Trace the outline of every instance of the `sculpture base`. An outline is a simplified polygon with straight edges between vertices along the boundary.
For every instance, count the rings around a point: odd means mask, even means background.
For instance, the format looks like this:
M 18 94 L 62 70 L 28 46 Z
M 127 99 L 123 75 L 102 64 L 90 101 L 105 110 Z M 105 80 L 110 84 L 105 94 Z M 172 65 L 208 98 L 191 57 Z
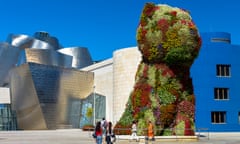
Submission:
M 155 140 L 154 141 L 156 142 L 167 141 L 171 142 L 169 141 L 198 141 L 198 136 L 155 136 Z M 126 140 L 126 142 L 128 141 L 133 142 L 137 140 L 132 140 L 130 135 L 117 135 L 117 140 Z M 139 142 L 146 142 L 147 140 L 146 141 L 145 136 L 138 136 L 139 140 Z M 148 141 L 151 142 L 151 140 Z

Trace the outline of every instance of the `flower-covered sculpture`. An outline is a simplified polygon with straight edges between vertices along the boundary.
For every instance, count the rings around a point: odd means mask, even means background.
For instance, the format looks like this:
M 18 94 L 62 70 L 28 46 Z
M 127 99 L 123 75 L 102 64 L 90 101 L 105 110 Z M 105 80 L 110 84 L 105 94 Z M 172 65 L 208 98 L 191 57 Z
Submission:
M 171 7 L 167 5 L 156 5 L 152 3 L 147 3 L 144 8 L 140 19 L 140 23 L 137 30 L 137 40 L 139 49 L 142 54 L 142 60 L 139 66 L 136 74 L 134 90 L 131 93 L 124 112 L 120 120 L 114 128 L 128 128 L 133 120 L 138 120 L 138 126 L 139 134 L 144 135 L 148 119 L 155 123 L 155 135 L 194 135 L 194 123 L 195 101 L 193 91 L 192 82 L 189 70 L 194 60 L 197 56 L 201 45 L 201 40 L 198 31 L 189 14 L 187 11 L 182 9 Z

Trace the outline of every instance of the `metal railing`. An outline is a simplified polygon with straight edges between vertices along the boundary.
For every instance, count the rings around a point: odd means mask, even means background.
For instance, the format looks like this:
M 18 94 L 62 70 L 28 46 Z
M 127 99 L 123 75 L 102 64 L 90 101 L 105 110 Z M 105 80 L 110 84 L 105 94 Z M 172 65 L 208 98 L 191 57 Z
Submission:
M 195 133 L 197 134 L 198 138 L 205 137 L 207 137 L 208 141 L 209 139 L 209 129 L 207 128 L 197 128 Z
M 165 131 L 167 130 L 171 132 L 171 133 L 176 132 L 174 135 L 159 136 L 155 136 L 155 139 L 176 139 L 174 140 L 181 139 L 193 139 L 207 138 L 209 141 L 209 129 L 207 128 L 198 128 L 194 129 L 194 132 L 195 131 L 194 135 L 185 136 L 185 135 L 178 134 L 178 131 L 182 131 L 184 130 L 182 129 L 171 128 L 173 129 L 155 129 L 155 132 L 159 132 L 164 130 Z M 131 133 L 131 128 L 115 128 L 114 131 L 117 139 L 130 139 Z M 138 135 L 139 139 L 146 139 L 147 137 L 147 129 L 143 129 L 141 130 L 145 132 L 144 133 L 143 135 Z M 87 131 L 89 132 L 89 136 L 91 137 L 94 130 L 94 128 L 89 128 L 89 129 L 85 131 Z M 193 129 L 184 129 L 185 130 L 187 130 L 192 131 Z M 119 134 L 120 132 L 126 134 Z M 125 136 L 125 137 L 122 136 L 126 135 Z

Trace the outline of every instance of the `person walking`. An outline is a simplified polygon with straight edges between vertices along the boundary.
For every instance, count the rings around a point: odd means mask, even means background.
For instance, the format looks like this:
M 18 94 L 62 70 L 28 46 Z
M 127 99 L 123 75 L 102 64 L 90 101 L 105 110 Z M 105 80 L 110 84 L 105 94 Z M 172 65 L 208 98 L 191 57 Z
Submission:
M 106 133 L 106 129 L 108 124 L 107 120 L 103 117 L 101 121 L 101 125 L 103 132 L 104 137 Z
M 101 121 L 101 127 L 103 131 L 103 135 L 102 138 L 105 139 L 106 139 L 106 131 L 108 123 L 106 119 L 105 118 L 104 116 Z M 105 141 L 102 142 L 105 143 Z
M 148 140 L 154 140 L 154 127 L 151 121 L 149 119 L 148 126 Z
M 139 140 L 139 139 L 137 135 L 137 124 L 135 120 L 132 122 L 132 127 L 131 132 L 132 130 L 131 139 L 132 140 L 140 141 Z
M 101 122 L 99 121 L 98 121 L 95 128 L 96 142 L 96 144 L 102 144 L 102 139 L 103 131 L 101 126 Z
M 113 132 L 112 125 L 112 121 L 111 123 L 109 120 L 108 125 L 106 129 L 106 138 L 105 139 L 107 144 L 113 144 L 114 141 L 115 143 L 116 138 Z

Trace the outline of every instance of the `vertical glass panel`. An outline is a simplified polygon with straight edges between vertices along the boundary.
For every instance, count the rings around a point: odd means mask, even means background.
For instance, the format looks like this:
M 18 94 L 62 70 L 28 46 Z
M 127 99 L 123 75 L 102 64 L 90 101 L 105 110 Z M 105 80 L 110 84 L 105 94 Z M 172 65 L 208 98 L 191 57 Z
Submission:
M 81 116 L 80 127 L 82 127 L 87 124 L 92 124 L 93 122 L 92 121 L 92 117 L 88 117 L 87 113 L 89 108 L 92 108 L 93 104 L 87 101 L 84 101 L 82 105 Z
M 93 93 L 86 99 L 84 99 L 81 108 L 82 108 L 81 111 L 80 124 L 80 128 L 87 124 L 88 126 L 88 124 L 92 125 L 93 123 L 94 116 L 93 112 L 91 117 L 87 117 L 87 115 L 88 109 L 92 109 L 94 113 L 94 109 L 95 111 L 95 121 L 99 121 L 104 117 L 106 117 L 106 100 L 105 96 L 100 95 L 95 93 Z M 94 101 L 95 98 L 95 103 Z
M 16 115 L 14 115 L 14 114 L 11 110 L 11 108 L 9 104 L 1 104 L 0 111 L 0 130 L 15 130 L 17 129 L 16 120 Z

